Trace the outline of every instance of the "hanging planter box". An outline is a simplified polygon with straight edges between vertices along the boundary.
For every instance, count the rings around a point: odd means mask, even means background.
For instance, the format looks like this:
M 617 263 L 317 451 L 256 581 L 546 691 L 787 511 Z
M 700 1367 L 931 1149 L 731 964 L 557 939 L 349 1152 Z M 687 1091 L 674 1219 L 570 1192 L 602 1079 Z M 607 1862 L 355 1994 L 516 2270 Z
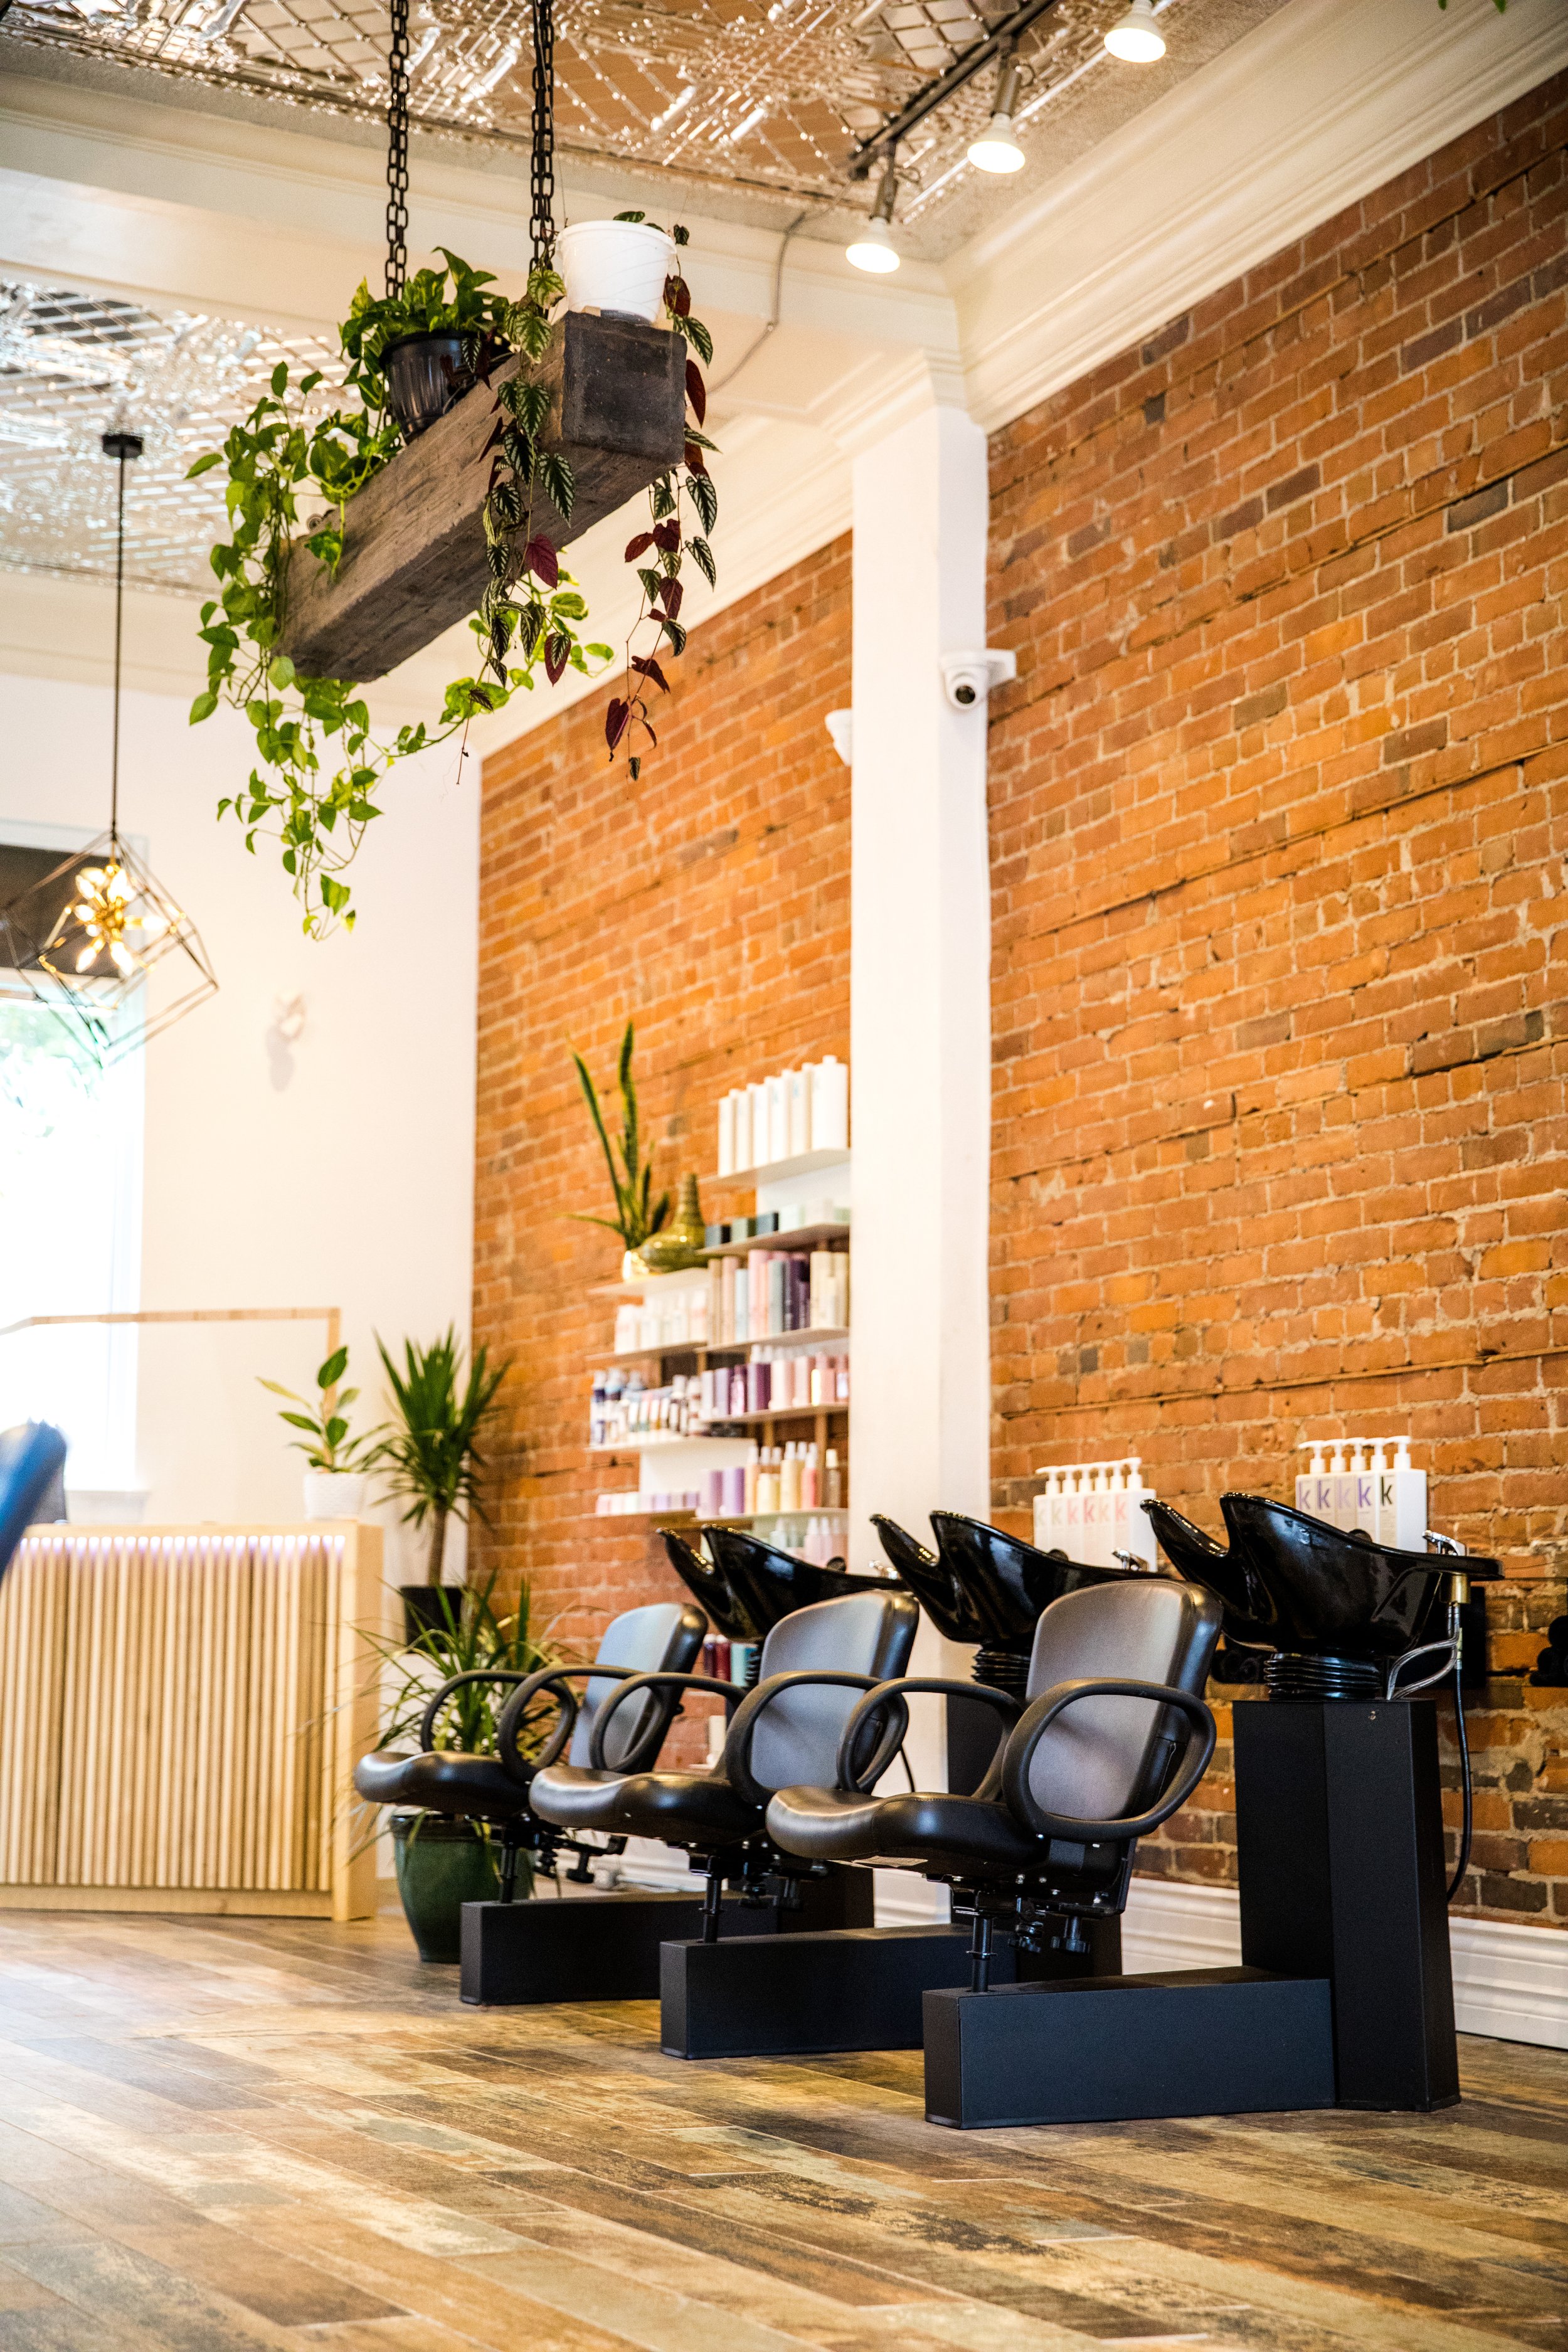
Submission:
M 302 676 L 367 681 L 382 677 L 477 609 L 489 578 L 482 510 L 493 464 L 494 389 L 522 364 L 514 358 L 497 370 L 491 386 L 479 385 L 396 456 L 348 505 L 342 553 L 335 576 L 301 548 L 290 558 L 287 613 L 280 646 Z M 570 311 L 558 324 L 535 376 L 553 392 L 542 446 L 563 454 L 573 468 L 576 491 L 569 523 L 539 488 L 535 493 L 533 528 L 559 549 L 617 509 L 682 458 L 685 437 L 685 342 L 679 335 L 634 320 Z

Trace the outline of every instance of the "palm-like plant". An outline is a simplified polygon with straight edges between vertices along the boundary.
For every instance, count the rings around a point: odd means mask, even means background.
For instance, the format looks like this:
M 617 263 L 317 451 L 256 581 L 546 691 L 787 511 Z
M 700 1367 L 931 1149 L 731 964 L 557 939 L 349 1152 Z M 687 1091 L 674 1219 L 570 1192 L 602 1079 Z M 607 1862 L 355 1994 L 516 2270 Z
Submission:
M 616 1202 L 616 1213 L 613 1220 L 577 1213 L 579 1221 L 594 1223 L 618 1233 L 626 1248 L 632 1251 L 663 1227 L 669 1214 L 670 1197 L 668 1192 L 651 1200 L 652 1151 L 643 1160 L 637 1092 L 632 1069 L 635 1027 L 628 1020 L 621 1043 L 617 1068 L 617 1084 L 623 1108 L 619 1168 L 607 1130 L 596 1089 L 581 1053 L 573 1052 L 574 1066 L 605 1158 Z
M 445 1335 L 426 1347 L 407 1339 L 401 1370 L 378 1336 L 377 1345 L 399 1417 L 369 1459 L 389 1466 L 392 1492 L 407 1500 L 404 1521 L 432 1528 L 426 1580 L 438 1586 L 448 1517 L 485 1517 L 478 1492 L 484 1462 L 478 1440 L 511 1360 L 492 1370 L 484 1345 L 475 1348 L 465 1384 L 461 1370 L 462 1349 L 452 1326 Z

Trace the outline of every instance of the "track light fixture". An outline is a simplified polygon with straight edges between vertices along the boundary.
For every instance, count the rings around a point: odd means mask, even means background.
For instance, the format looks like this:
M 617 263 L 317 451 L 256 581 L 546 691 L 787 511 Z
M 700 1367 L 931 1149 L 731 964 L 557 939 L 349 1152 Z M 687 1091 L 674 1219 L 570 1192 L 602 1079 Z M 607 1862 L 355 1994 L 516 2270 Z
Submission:
M 1020 75 L 1016 55 L 1010 50 L 1004 56 L 994 100 L 993 114 L 985 131 L 968 145 L 968 160 L 977 168 L 994 174 L 1012 173 L 1023 168 L 1026 159 L 1014 133 L 1013 114 L 1016 101 Z
M 896 158 L 889 152 L 868 222 L 846 248 L 847 257 L 854 267 L 873 274 L 889 274 L 900 267 L 900 257 L 890 226 L 897 194 Z
M 1147 63 L 1157 61 L 1165 53 L 1166 43 L 1157 23 L 1152 0 L 1131 0 L 1127 12 L 1104 36 L 1104 47 L 1112 55 L 1124 62 Z

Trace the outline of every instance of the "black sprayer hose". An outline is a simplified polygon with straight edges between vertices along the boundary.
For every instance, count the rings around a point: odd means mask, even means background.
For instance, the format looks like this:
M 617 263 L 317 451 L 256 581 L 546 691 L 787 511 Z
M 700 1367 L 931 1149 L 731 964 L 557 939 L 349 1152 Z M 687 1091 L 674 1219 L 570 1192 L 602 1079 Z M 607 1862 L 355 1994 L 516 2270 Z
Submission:
M 1464 1708 L 1460 1655 L 1457 1645 L 1454 1670 L 1454 1698 L 1458 1739 L 1461 1761 L 1462 1789 L 1462 1825 L 1457 1864 L 1447 1891 L 1447 1902 L 1451 1904 L 1461 1887 L 1468 1866 L 1473 1830 L 1473 1801 L 1471 1768 Z

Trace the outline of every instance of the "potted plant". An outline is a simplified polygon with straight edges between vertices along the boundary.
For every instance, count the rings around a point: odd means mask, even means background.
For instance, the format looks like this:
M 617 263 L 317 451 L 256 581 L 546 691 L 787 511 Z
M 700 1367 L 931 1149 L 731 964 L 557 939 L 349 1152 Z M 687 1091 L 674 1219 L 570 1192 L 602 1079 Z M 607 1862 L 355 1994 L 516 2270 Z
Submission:
M 619 1167 L 609 1138 L 595 1086 L 582 1055 L 574 1051 L 572 1059 L 603 1152 L 616 1200 L 616 1214 L 612 1219 L 577 1213 L 578 1221 L 593 1223 L 618 1234 L 624 1244 L 622 1279 L 637 1281 L 652 1270 L 639 1255 L 644 1244 L 666 1224 L 671 1207 L 668 1192 L 652 1200 L 652 1151 L 642 1157 L 637 1098 L 632 1064 L 636 1029 L 628 1020 L 621 1043 L 617 1065 L 617 1083 L 622 1107 Z
M 454 1675 L 493 1668 L 526 1675 L 560 1663 L 559 1654 L 533 1633 L 530 1588 L 522 1584 L 515 1611 L 502 1617 L 493 1606 L 494 1578 L 481 1589 L 447 1589 L 437 1593 L 438 1612 L 407 1647 L 372 1639 L 386 1672 L 385 1712 L 380 1746 L 416 1749 L 423 1716 L 434 1690 Z M 494 1899 L 498 1891 L 500 1844 L 486 1824 L 422 1811 L 395 1813 L 390 1820 L 396 1879 L 404 1912 L 423 1962 L 454 1962 L 459 1956 L 462 1904 Z M 494 1751 L 497 1717 L 510 1694 L 509 1685 L 470 1685 L 454 1694 L 434 1728 L 437 1748 L 483 1754 Z M 526 1854 L 518 1856 L 516 1898 L 526 1899 L 533 1891 L 532 1864 Z M 524 1754 L 536 1753 L 546 1734 L 551 1710 L 544 1708 L 537 1733 L 525 1730 L 519 1743 Z
M 339 1348 L 319 1367 L 316 1376 L 318 1397 L 315 1404 L 274 1381 L 261 1378 L 258 1383 L 299 1409 L 280 1412 L 279 1419 L 308 1434 L 290 1443 L 306 1454 L 308 1465 L 304 1479 L 304 1517 L 310 1520 L 359 1517 L 364 1506 L 372 1439 L 350 1437 L 346 1408 L 358 1399 L 358 1389 L 339 1390 L 349 1360 L 347 1345 Z
M 405 441 L 418 436 L 475 384 L 477 364 L 488 346 L 497 352 L 502 348 L 502 323 L 510 306 L 506 297 L 483 290 L 495 281 L 442 247 L 446 268 L 416 271 L 398 295 L 374 299 L 362 279 L 339 333 L 349 364 L 344 383 L 359 391 L 368 410 L 391 409 Z
M 610 219 L 580 221 L 565 227 L 556 239 L 555 265 L 565 284 L 567 307 L 574 310 L 598 310 L 603 315 L 655 322 L 663 305 L 665 283 L 675 267 L 675 239 L 639 213 L 626 213 Z
M 447 1605 L 440 1586 L 447 1527 L 452 1516 L 484 1515 L 479 1497 L 479 1478 L 485 1463 L 478 1443 L 510 1361 L 491 1369 L 484 1345 L 476 1349 L 465 1381 L 462 1376 L 460 1345 L 451 1326 L 446 1335 L 426 1347 L 406 1339 L 401 1370 L 378 1337 L 377 1344 L 395 1407 L 395 1418 L 380 1437 L 369 1461 L 387 1469 L 390 1492 L 405 1501 L 404 1522 L 429 1529 L 425 1583 L 402 1588 L 408 1637 L 413 1642 L 421 1629 L 442 1624 Z

